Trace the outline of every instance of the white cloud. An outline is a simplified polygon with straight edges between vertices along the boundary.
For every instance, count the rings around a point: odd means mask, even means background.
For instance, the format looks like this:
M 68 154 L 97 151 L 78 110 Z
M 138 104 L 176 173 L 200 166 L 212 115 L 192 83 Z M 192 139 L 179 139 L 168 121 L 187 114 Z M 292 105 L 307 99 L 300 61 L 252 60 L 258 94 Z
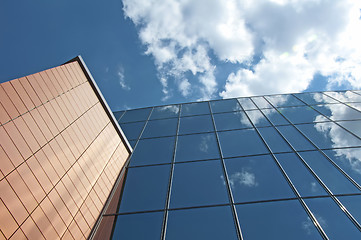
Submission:
M 122 89 L 126 90 L 130 90 L 130 87 L 126 84 L 125 80 L 124 69 L 122 66 L 119 66 L 118 69 L 117 74 L 120 86 L 122 87 Z
M 153 56 L 160 75 L 160 79 L 174 79 L 180 93 L 186 97 L 195 96 L 199 99 L 213 98 L 217 93 L 224 97 L 290 92 L 297 92 L 307 89 L 316 72 L 329 77 L 328 88 L 347 83 L 356 88 L 361 88 L 361 40 L 360 1 L 348 0 L 202 0 L 195 1 L 186 0 L 123 0 L 125 16 L 131 19 L 138 27 L 140 40 L 147 47 L 146 54 Z M 234 63 L 234 71 L 230 73 L 224 86 L 220 86 L 215 77 L 218 62 Z M 261 55 L 261 60 L 253 64 L 252 59 Z M 163 92 L 165 96 L 170 92 Z
M 256 178 L 254 173 L 249 172 L 243 169 L 241 170 L 243 171 L 239 172 L 233 173 L 229 178 L 230 185 L 233 187 L 236 187 L 236 184 L 243 185 L 249 187 L 254 187 L 258 186 L 258 183 L 256 182 Z

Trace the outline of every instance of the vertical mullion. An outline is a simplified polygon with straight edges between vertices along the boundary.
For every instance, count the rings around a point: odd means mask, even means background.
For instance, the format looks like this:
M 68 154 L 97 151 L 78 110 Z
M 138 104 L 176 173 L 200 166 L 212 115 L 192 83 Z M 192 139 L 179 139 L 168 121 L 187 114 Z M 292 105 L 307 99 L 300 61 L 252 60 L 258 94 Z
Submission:
M 213 125 L 219 152 L 221 157 L 222 171 L 223 169 L 224 178 L 227 190 L 230 203 L 232 212 L 233 218 L 235 225 L 237 233 L 238 239 L 241 240 L 243 239 L 239 221 L 237 214 L 236 208 L 235 207 L 233 195 L 231 189 L 229 182 L 228 174 L 227 173 L 222 151 L 220 143 L 219 138 L 214 119 L 212 110 L 209 101 L 208 104 L 210 111 Z

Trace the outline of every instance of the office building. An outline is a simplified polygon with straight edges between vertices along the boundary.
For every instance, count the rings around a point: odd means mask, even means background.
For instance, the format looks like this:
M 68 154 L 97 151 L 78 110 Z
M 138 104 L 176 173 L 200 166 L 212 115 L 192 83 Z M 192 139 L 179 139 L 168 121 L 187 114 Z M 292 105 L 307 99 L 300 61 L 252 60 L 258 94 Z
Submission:
M 60 85 L 58 73 L 71 65 L 67 71 L 84 80 L 75 83 L 87 89 L 69 94 L 73 99 L 62 104 L 55 100 L 51 105 L 53 109 L 89 98 L 89 103 L 83 109 L 98 106 L 96 114 L 65 120 L 54 110 L 50 116 L 55 114 L 66 122 L 50 124 L 55 125 L 62 124 L 62 130 L 54 138 L 60 147 L 53 146 L 53 138 L 46 139 L 36 146 L 30 139 L 29 131 L 21 130 L 31 119 L 25 116 L 28 111 L 32 117 L 32 105 L 20 116 L 19 98 L 13 99 L 8 86 L 3 86 L 13 106 L 8 99 L 0 101 L 7 114 L 14 108 L 18 113 L 1 120 L 1 126 L 13 144 L 5 145 L 2 137 L 2 154 L 8 158 L 6 169 L 1 162 L 1 192 L 5 185 L 12 197 L 2 198 L 2 210 L 15 221 L 10 229 L 2 216 L 0 224 L 3 237 L 16 239 L 17 233 L 32 237 L 31 226 L 43 237 L 106 239 L 230 239 L 361 239 L 361 91 L 346 91 L 288 94 L 238 98 L 161 106 L 114 112 L 113 117 L 81 59 L 77 58 L 67 64 L 47 71 L 57 71 L 53 75 Z M 31 158 L 38 160 L 37 153 L 43 151 L 50 163 L 52 158 L 47 155 L 46 148 L 52 149 L 53 155 L 65 155 L 68 148 L 73 157 L 65 171 L 42 195 L 37 196 L 36 187 L 31 185 L 24 179 L 25 188 L 36 199 L 31 206 L 27 195 L 16 192 L 20 187 L 10 178 L 15 171 L 18 178 L 26 178 L 20 167 L 24 165 L 32 169 Z M 104 122 L 99 129 L 109 129 L 105 138 L 92 142 L 85 135 L 94 122 L 88 122 L 99 115 Z M 72 121 L 82 117 L 87 122 L 84 129 L 80 123 L 74 124 L 70 133 L 66 133 L 67 126 L 72 126 Z M 100 181 L 89 181 L 88 172 L 93 167 Z M 28 154 L 23 156 L 18 144 L 25 142 L 29 147 Z M 23 91 L 16 89 L 16 83 L 10 82 L 24 104 L 28 101 L 22 98 Z M 13 135 L 7 124 L 12 123 L 21 131 Z M 21 157 L 22 163 L 13 161 L 15 149 Z M 63 96 L 77 88 L 68 87 L 65 93 L 51 96 Z M 69 213 L 66 224 L 62 213 L 66 207 Z M 80 195 L 76 202 L 68 188 Z M 97 149 L 93 155 L 86 151 L 87 146 Z M 43 175 L 53 176 L 41 164 Z M 58 181 L 62 184 L 67 191 L 57 190 Z M 32 132 L 32 127 L 28 127 L 34 139 L 38 141 L 37 133 Z M 73 214 L 67 206 L 71 203 L 76 206 Z M 62 199 L 62 207 L 56 206 L 56 199 Z M 24 213 L 20 214 L 17 205 L 22 206 Z M 26 84 L 32 82 L 32 77 L 28 76 Z M 57 198 L 50 194 L 55 188 Z M 21 116 L 22 125 L 15 121 Z M 42 117 L 45 123 L 52 118 Z M 91 100 L 84 91 L 91 92 Z M 40 210 L 45 220 L 38 217 Z M 105 173 L 109 164 L 114 166 Z M 104 139 L 114 138 L 113 143 Z M 88 139 L 80 145 L 81 139 Z

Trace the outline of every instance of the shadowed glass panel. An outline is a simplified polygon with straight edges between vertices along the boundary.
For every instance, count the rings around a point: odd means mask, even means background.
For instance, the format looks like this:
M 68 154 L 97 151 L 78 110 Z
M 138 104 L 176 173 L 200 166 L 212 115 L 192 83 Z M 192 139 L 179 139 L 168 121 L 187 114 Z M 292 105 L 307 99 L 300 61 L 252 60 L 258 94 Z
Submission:
M 288 95 L 279 95 L 265 96 L 275 107 L 294 106 L 299 106 L 306 105 L 298 99 L 291 95 L 287 94 Z
M 354 180 L 360 185 L 361 185 L 361 148 L 341 148 L 343 149 L 324 150 L 323 152 L 331 159 L 344 171 Z
M 212 101 L 210 102 L 211 108 L 213 113 L 226 112 L 237 111 L 242 110 L 237 100 L 235 99 L 228 99 L 224 100 Z
M 122 197 L 119 208 L 119 212 L 145 211 L 150 210 L 155 210 L 164 209 L 165 203 L 169 178 L 170 166 L 168 165 L 162 165 L 160 166 L 153 166 L 145 167 L 129 168 L 127 172 L 126 180 Z
M 113 114 L 116 120 L 119 121 L 122 116 L 124 113 L 124 111 L 116 111 L 118 112 L 113 112 Z
M 330 239 L 361 239 L 361 233 L 353 224 L 337 205 L 331 198 L 315 198 L 313 199 L 306 199 L 305 201 L 308 206 L 329 238 Z
M 172 189 L 170 205 L 171 208 L 176 208 L 197 206 L 217 204 L 225 204 L 229 202 L 226 187 L 223 176 L 222 166 L 220 160 L 214 160 L 210 161 L 206 161 L 175 164 L 174 169 L 174 176 L 172 185 Z
M 137 141 L 138 140 L 130 140 L 128 141 L 132 147 L 133 148 L 134 148 Z
M 286 153 L 284 154 L 277 154 L 275 155 L 281 165 L 301 196 L 304 197 L 309 196 L 328 195 L 327 193 L 311 173 L 305 166 L 296 154 L 292 153 Z
M 361 112 L 354 109 L 344 104 L 330 104 L 326 105 L 318 105 L 314 106 L 314 108 L 326 116 L 335 121 L 340 120 L 354 120 L 361 119 Z
M 265 128 L 260 128 L 258 129 L 265 141 L 270 148 L 272 152 L 288 152 L 292 151 L 292 150 L 288 144 L 286 142 L 280 135 L 273 127 L 267 127 Z
M 322 93 L 299 93 L 294 95 L 303 101 L 310 105 L 320 104 L 327 103 L 336 103 L 338 102 Z
M 315 239 L 322 239 L 316 228 L 300 204 L 297 200 L 290 200 L 288 201 L 282 201 L 262 203 L 238 205 L 236 206 L 238 218 L 240 223 L 244 239 L 254 240 L 265 239 L 290 239 L 294 240 Z
M 257 127 L 271 126 L 271 125 L 267 119 L 264 116 L 260 110 L 248 110 L 250 111 L 246 111 L 246 113 L 254 125 Z
M 150 120 L 166 118 L 178 117 L 179 113 L 179 105 L 167 105 L 169 106 L 164 106 L 156 107 L 154 108 L 150 117 Z
M 261 110 L 268 119 L 275 125 L 286 125 L 290 123 L 277 111 L 278 110 L 273 109 L 263 109 Z
M 305 106 L 301 106 L 299 107 L 278 108 L 279 112 L 281 113 L 287 118 L 294 124 L 305 123 L 311 123 L 315 121 L 328 121 L 328 119 L 321 115 L 313 109 L 311 107 Z
M 253 128 L 245 113 L 242 111 L 238 112 L 224 113 L 219 114 L 215 114 L 213 115 L 215 122 L 217 130 L 218 131 L 235 129 L 248 128 Z
M 155 164 L 169 163 L 172 161 L 175 141 L 175 137 L 167 137 L 163 138 L 144 139 L 139 141 L 137 146 L 132 155 L 130 162 L 130 166 L 135 166 Z
M 119 121 L 121 123 L 137 121 L 143 121 L 147 120 L 152 108 L 145 108 L 145 109 L 127 110 Z
M 146 126 L 142 135 L 142 138 L 159 137 L 176 135 L 177 125 L 178 119 L 174 118 L 172 119 L 167 119 L 148 121 L 148 122 Z
M 246 157 L 240 158 L 226 159 L 225 161 L 229 180 L 235 202 L 244 202 L 275 199 L 290 198 L 296 197 L 295 196 L 292 191 L 280 170 L 270 155 L 261 155 L 263 156 Z
M 202 116 L 182 117 L 180 120 L 179 134 L 185 134 L 194 133 L 207 132 L 214 131 L 213 123 L 211 117 L 211 115 L 202 115 Z
M 361 209 L 360 205 L 361 201 L 361 195 L 356 195 L 354 196 L 342 196 L 337 198 L 341 201 L 341 202 L 347 209 L 360 225 L 361 223 Z
M 218 132 L 224 158 L 225 157 L 243 156 L 248 155 L 259 154 L 270 153 L 266 147 L 261 139 L 257 133 L 254 129 L 245 129 L 243 130 L 238 130 L 222 132 Z
M 288 125 L 290 126 L 277 126 L 277 128 L 281 133 L 293 147 L 294 149 L 298 151 L 301 150 L 311 150 L 316 148 L 300 133 L 297 130 L 294 126 Z
M 344 175 L 333 166 L 324 155 L 317 151 L 311 151 L 309 152 L 301 152 L 300 154 L 302 158 L 303 158 L 316 174 L 326 185 L 332 192 L 334 194 L 358 193 L 360 192 Z
M 163 218 L 163 212 L 155 212 L 151 213 L 132 214 L 122 215 L 117 216 L 113 234 L 112 239 L 135 239 L 140 240 L 157 239 L 161 239 L 161 234 Z
M 207 159 L 215 159 L 220 157 L 216 137 L 214 133 L 208 133 L 206 134 L 197 134 L 193 135 L 179 136 L 178 139 L 176 155 L 176 162 L 183 161 L 187 161 Z
M 243 109 L 244 110 L 248 110 L 257 109 L 257 106 L 252 102 L 250 98 L 238 98 L 238 100 L 241 105 Z
M 252 97 L 252 99 L 257 106 L 261 109 L 266 108 L 274 108 L 262 97 Z
M 208 107 L 208 102 L 196 102 L 198 103 L 193 103 L 183 104 L 181 108 L 181 116 L 199 115 L 202 114 L 210 114 L 209 105 Z
M 298 128 L 314 143 L 320 148 L 329 148 L 342 147 L 361 146 L 361 140 L 352 135 L 333 122 L 325 122 L 323 123 L 307 124 L 297 125 L 297 129 Z
M 127 138 L 128 139 L 132 140 L 134 139 L 138 139 L 138 138 L 140 134 L 143 129 L 145 122 L 136 122 L 134 123 L 130 123 L 120 124 L 120 126 Z
M 166 239 L 173 240 L 197 240 L 202 239 L 217 240 L 221 239 L 234 240 L 238 239 L 234 222 L 232 216 L 231 208 L 228 205 L 223 207 L 215 207 L 201 208 L 182 210 L 177 210 L 169 211 L 169 215 L 166 235 Z

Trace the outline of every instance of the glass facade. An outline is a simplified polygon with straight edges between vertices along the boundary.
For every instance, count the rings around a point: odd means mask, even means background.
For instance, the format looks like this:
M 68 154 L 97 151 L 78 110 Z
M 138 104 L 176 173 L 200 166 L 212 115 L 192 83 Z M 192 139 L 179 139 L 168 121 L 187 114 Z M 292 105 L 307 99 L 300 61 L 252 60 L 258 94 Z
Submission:
M 341 91 L 276 95 L 210 101 L 155 107 L 124 111 L 113 113 L 135 149 L 126 168 L 126 177 L 116 212 L 107 214 L 115 217 L 112 239 L 361 239 L 361 102 L 361 93 L 357 91 Z

